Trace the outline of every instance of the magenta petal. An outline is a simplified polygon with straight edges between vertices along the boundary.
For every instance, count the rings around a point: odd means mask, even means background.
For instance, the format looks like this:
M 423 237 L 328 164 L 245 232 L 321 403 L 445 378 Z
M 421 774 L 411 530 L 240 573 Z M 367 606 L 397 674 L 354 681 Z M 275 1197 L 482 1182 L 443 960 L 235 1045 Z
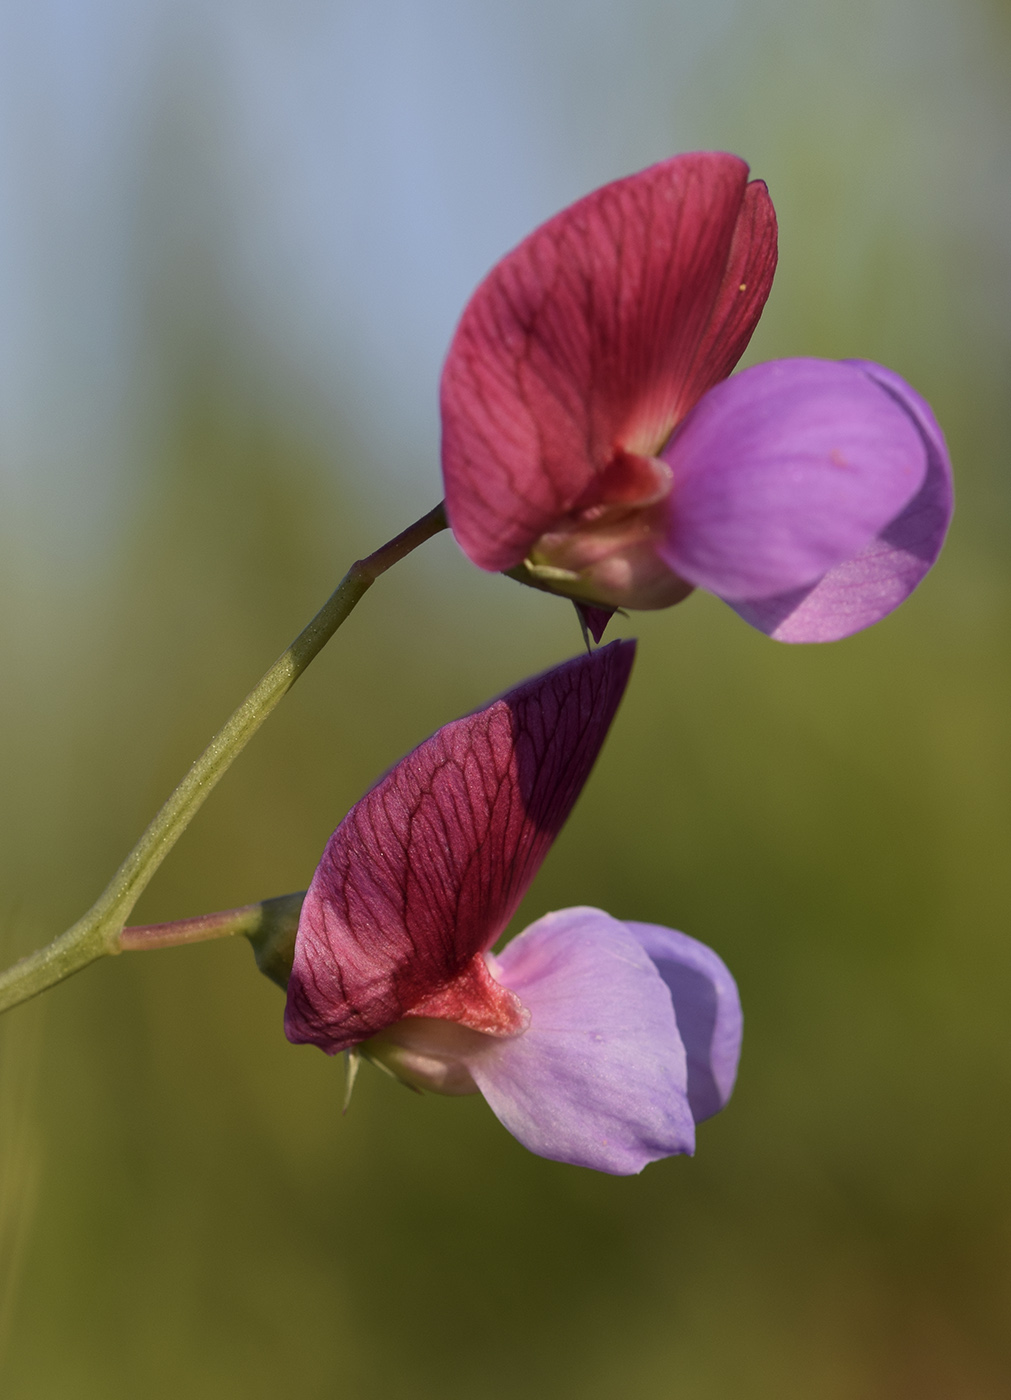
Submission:
M 915 496 L 927 472 L 927 457 L 922 432 L 902 403 L 854 365 L 796 358 L 760 364 L 715 387 L 700 401 L 662 454 L 674 471 L 667 539 L 659 552 L 678 575 L 728 600 L 751 602 L 812 584 L 826 572 L 863 551 Z
M 696 1124 L 719 1111 L 729 1099 L 735 1082 L 741 1048 L 743 1017 L 736 982 L 722 960 L 712 949 L 683 933 L 662 926 L 626 921 L 626 925 L 653 961 L 672 996 L 678 1028 L 687 1054 L 688 1098 Z
M 813 586 L 762 600 L 730 604 L 744 620 L 779 641 L 795 643 L 839 640 L 880 620 L 907 598 L 934 564 L 944 541 L 954 507 L 951 467 L 945 439 L 928 404 L 895 373 L 871 362 L 847 361 L 873 380 L 903 409 L 920 434 L 927 457 L 927 473 L 919 492 L 861 553 L 834 568 Z
M 442 456 L 448 520 L 465 554 L 485 570 L 506 570 L 520 563 L 540 536 L 558 524 L 605 471 L 616 449 L 652 456 L 703 392 L 730 372 L 748 343 L 770 288 L 776 261 L 776 222 L 764 184 L 747 182 L 747 165 L 732 154 L 705 152 L 678 156 L 597 190 L 548 221 L 499 262 L 474 294 L 454 335 L 441 380 Z
M 525 683 L 475 713 L 448 725 L 404 758 L 351 810 L 329 841 L 302 907 L 284 1025 L 289 1040 L 313 1043 L 332 1053 L 372 1036 L 451 983 L 477 953 L 494 943 L 513 913 L 584 785 L 626 686 L 634 654 L 634 643 L 622 641 L 575 659 Z
M 686 1060 L 667 988 L 640 943 L 625 925 L 594 908 L 573 908 L 544 916 L 508 945 L 499 956 L 496 976 L 521 999 L 531 1016 L 528 1030 L 512 1039 L 484 1040 L 481 1050 L 466 1061 L 472 1077 L 504 1126 L 530 1150 L 546 1157 L 615 1174 L 634 1174 L 654 1159 L 694 1151 L 694 1124 L 688 1102 Z

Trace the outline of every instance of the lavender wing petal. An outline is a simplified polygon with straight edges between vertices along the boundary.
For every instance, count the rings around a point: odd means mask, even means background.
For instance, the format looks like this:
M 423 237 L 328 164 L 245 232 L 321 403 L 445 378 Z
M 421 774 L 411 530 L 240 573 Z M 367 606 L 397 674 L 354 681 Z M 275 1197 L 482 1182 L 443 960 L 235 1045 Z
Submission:
M 851 365 L 810 359 L 764 362 L 711 389 L 686 419 L 662 454 L 673 472 L 667 539 L 660 550 L 666 563 L 684 579 L 727 600 L 751 602 L 806 587 L 865 548 L 916 496 L 927 472 L 927 458 L 922 433 L 905 408 L 866 373 Z
M 711 948 L 683 933 L 662 926 L 626 921 L 626 925 L 652 960 L 670 992 L 680 1034 L 687 1053 L 687 1095 L 696 1124 L 715 1114 L 727 1103 L 735 1084 L 744 1023 L 736 982 L 721 958 Z
M 597 909 L 573 908 L 544 916 L 504 948 L 495 975 L 520 998 L 532 1017 L 526 1033 L 509 1040 L 486 1039 L 467 1067 L 497 1117 L 529 1150 L 546 1157 L 615 1174 L 634 1174 L 654 1159 L 694 1151 L 694 1124 L 688 1102 L 686 1061 L 669 994 L 651 959 L 625 925 Z
M 838 640 L 879 621 L 908 597 L 934 565 L 944 541 L 953 510 L 953 491 L 950 461 L 944 436 L 928 404 L 894 372 L 868 361 L 847 362 L 870 378 L 904 411 L 921 437 L 927 457 L 927 474 L 917 494 L 858 555 L 834 568 L 813 585 L 755 601 L 729 603 L 745 621 L 779 641 L 794 643 Z

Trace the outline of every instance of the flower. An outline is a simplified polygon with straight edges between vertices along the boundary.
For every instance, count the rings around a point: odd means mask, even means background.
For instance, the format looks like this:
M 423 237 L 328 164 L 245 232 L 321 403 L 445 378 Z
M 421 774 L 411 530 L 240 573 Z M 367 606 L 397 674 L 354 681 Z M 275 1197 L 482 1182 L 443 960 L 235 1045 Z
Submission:
M 598 636 L 615 607 L 657 609 L 680 601 L 699 585 L 720 596 L 751 624 L 781 641 L 825 641 L 847 635 L 884 617 L 916 587 L 940 551 L 953 506 L 945 440 L 928 406 L 896 373 L 870 362 L 791 359 L 761 364 L 727 378 L 749 341 L 770 290 L 776 262 L 776 221 L 766 188 L 735 155 L 699 153 L 678 156 L 602 188 L 550 219 L 503 259 L 475 292 L 454 335 L 442 377 L 443 467 L 448 518 L 457 540 L 474 564 L 574 598 Z
M 481 1092 L 499 1119 L 524 1145 L 543 1156 L 619 1174 L 637 1172 L 651 1160 L 694 1149 L 694 1122 L 722 1108 L 733 1086 L 742 1022 L 734 981 L 715 953 L 673 929 L 618 921 L 600 910 L 579 907 L 546 915 L 495 955 L 488 951 L 503 931 L 582 789 L 623 695 L 634 656 L 634 643 L 620 642 L 556 667 L 442 729 L 397 764 L 351 811 L 330 839 L 302 906 L 284 1023 L 289 1040 L 316 1044 L 329 1053 L 358 1048 L 411 1085 L 450 1094 Z

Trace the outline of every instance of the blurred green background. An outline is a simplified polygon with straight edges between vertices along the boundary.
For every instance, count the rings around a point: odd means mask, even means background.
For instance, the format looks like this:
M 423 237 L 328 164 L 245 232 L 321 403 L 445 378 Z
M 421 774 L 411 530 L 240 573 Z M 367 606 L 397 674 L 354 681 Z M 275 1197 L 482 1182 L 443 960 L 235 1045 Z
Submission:
M 0 481 L 0 943 L 7 961 L 48 939 L 82 913 L 202 744 L 357 557 L 438 499 L 435 394 L 440 355 L 469 289 L 498 254 L 566 200 L 676 149 L 729 147 L 768 181 L 782 223 L 780 274 L 748 359 L 804 354 L 873 357 L 898 369 L 934 403 L 957 466 L 958 516 L 942 562 L 906 607 L 867 634 L 822 649 L 775 646 L 706 596 L 620 625 L 642 639 L 635 678 L 595 775 L 515 922 L 576 902 L 682 928 L 716 947 L 737 975 L 746 1011 L 744 1058 L 731 1107 L 700 1130 L 698 1154 L 616 1180 L 528 1156 L 477 1099 L 416 1098 L 366 1068 L 344 1119 L 340 1065 L 282 1038 L 280 992 L 258 976 L 244 942 L 126 956 L 91 969 L 0 1022 L 0 1390 L 6 1400 L 131 1400 L 137 1396 L 611 1400 L 996 1400 L 1011 1391 L 1011 981 L 1009 817 L 1011 314 L 1011 12 L 985 0 L 766 0 L 724 5 L 511 0 L 486 12 L 457 3 L 134 4 L 127 50 L 118 5 L 10 2 L 0 17 L 6 72 L 0 151 L 0 402 L 7 459 Z M 181 917 L 305 887 L 331 828 L 380 771 L 440 724 L 580 646 L 570 607 L 473 570 L 442 535 L 380 582 L 225 780 L 142 899 L 137 922 Z M 288 232 L 255 241 L 275 216 Z

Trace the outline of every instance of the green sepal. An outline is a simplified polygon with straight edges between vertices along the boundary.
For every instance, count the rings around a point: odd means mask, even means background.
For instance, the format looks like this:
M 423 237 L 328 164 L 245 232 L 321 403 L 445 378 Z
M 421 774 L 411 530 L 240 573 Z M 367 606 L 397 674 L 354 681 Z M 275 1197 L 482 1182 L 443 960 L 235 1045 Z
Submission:
M 243 930 L 252 947 L 257 966 L 263 974 L 283 989 L 287 988 L 293 964 L 296 936 L 301 908 L 306 891 L 263 900 L 259 905 L 260 919 L 252 930 Z

